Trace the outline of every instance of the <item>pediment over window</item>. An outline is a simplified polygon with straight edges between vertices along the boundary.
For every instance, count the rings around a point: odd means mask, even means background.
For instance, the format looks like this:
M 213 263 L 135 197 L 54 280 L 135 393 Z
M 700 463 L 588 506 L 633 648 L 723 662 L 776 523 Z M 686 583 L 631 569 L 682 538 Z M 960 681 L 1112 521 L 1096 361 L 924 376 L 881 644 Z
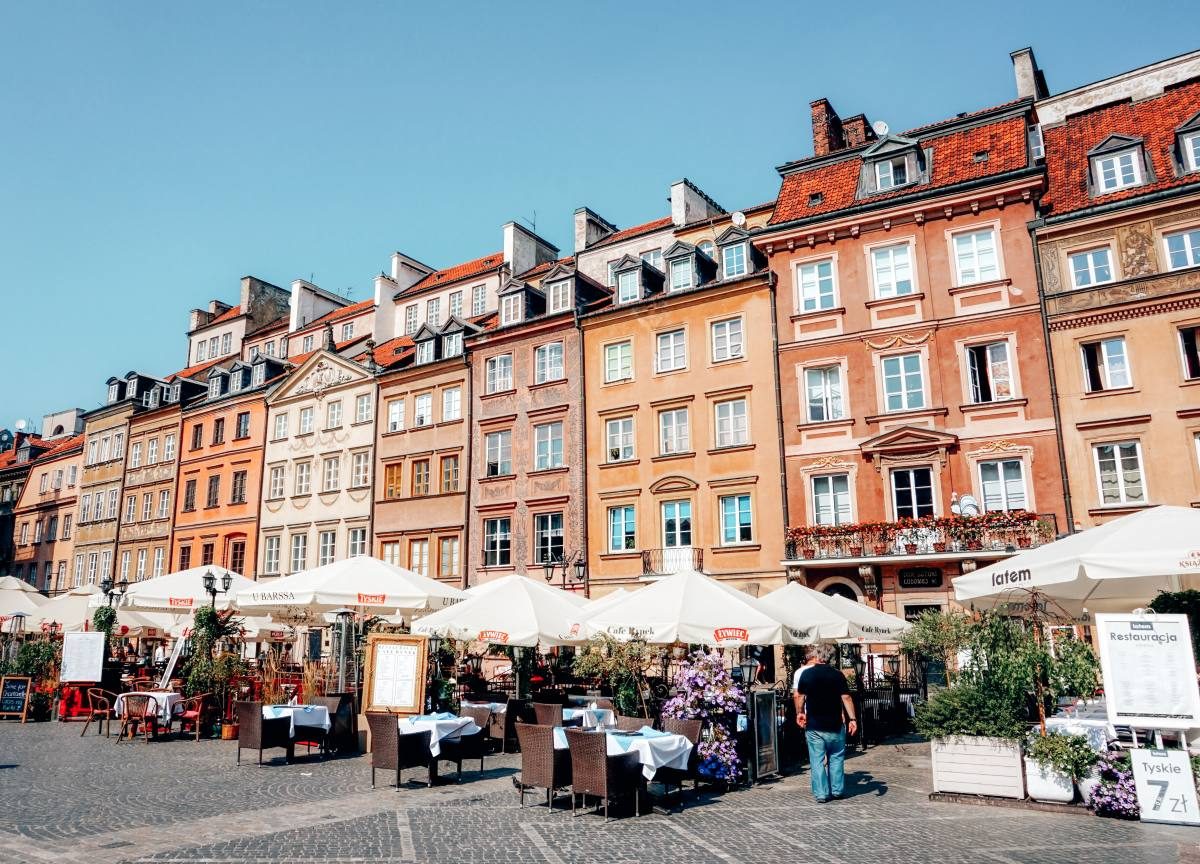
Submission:
M 750 237 L 749 232 L 742 228 L 731 226 L 717 238 L 716 243 L 718 247 L 725 246 L 730 244 L 744 241 Z
M 862 155 L 864 160 L 869 160 L 917 148 L 918 140 L 896 135 L 888 135 L 878 140 L 865 150 Z
M 617 273 L 636 268 L 641 268 L 645 262 L 640 258 L 627 253 L 612 265 L 612 272 Z
M 957 449 L 959 440 L 954 434 L 917 426 L 903 426 L 883 433 L 863 442 L 859 447 L 863 455 L 871 460 L 878 471 L 883 463 L 902 461 L 906 462 L 915 459 L 935 459 L 944 464 L 950 450 Z
M 478 332 L 483 328 L 465 321 L 459 317 L 451 316 L 442 327 L 440 331 L 441 336 L 456 332 L 462 332 L 466 335 L 470 335 Z
M 1200 131 L 1200 112 L 1198 112 L 1176 129 L 1176 133 L 1184 133 L 1196 131 Z
M 1121 134 L 1111 134 L 1087 153 L 1089 157 L 1100 155 L 1113 152 L 1117 152 L 1135 147 L 1141 147 L 1143 143 L 1142 139 Z
M 415 342 L 433 339 L 439 335 L 439 331 L 430 326 L 428 322 L 422 324 L 412 336 L 413 341 Z
M 501 285 L 498 291 L 498 296 L 502 296 L 527 290 L 532 290 L 528 284 L 516 278 L 510 278 Z
M 557 263 L 542 277 L 541 284 L 544 286 L 549 283 L 562 279 L 574 277 L 576 274 L 576 269 L 571 265 L 563 263 Z
M 649 487 L 650 491 L 655 494 L 666 493 L 674 493 L 698 490 L 698 483 L 690 478 L 680 475 L 670 475 L 660 479 Z
M 662 253 L 664 260 L 670 260 L 674 258 L 679 258 L 696 253 L 696 246 L 682 241 L 676 241 Z

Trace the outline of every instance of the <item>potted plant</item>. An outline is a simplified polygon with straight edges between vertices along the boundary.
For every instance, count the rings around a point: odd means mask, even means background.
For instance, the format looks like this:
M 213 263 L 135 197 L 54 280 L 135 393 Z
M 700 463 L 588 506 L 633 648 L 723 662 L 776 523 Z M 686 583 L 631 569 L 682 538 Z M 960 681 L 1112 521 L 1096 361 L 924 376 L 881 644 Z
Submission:
M 1088 803 L 1089 809 L 1100 816 L 1136 820 L 1140 818 L 1140 810 L 1131 765 L 1131 759 L 1128 753 L 1117 751 L 1110 751 L 1100 756 L 1096 766 L 1099 776 L 1099 780 L 1091 794 Z
M 1096 765 L 1099 757 L 1085 736 L 1065 734 L 1042 734 L 1034 732 L 1027 739 L 1025 747 L 1025 764 L 1027 791 L 1030 797 L 1038 801 L 1066 803 L 1073 800 L 1077 783 Z
M 983 684 L 962 683 L 938 691 L 917 709 L 915 723 L 917 731 L 931 740 L 931 757 L 934 792 L 978 794 L 1020 799 L 1024 797 L 1025 787 L 1020 739 L 1027 727 L 1014 704 L 1005 700 Z
M 619 714 L 643 716 L 649 715 L 644 695 L 649 688 L 645 680 L 645 671 L 655 658 L 646 644 L 637 640 L 619 642 L 607 634 L 600 634 L 581 647 L 575 656 L 572 667 L 575 675 L 582 679 L 593 679 L 602 681 L 612 688 L 614 704 Z
M 674 680 L 676 692 L 662 707 L 662 717 L 701 719 L 702 723 L 701 739 L 696 746 L 699 762 L 697 770 L 700 775 L 722 784 L 733 784 L 742 771 L 734 731 L 738 714 L 745 710 L 746 695 L 734 682 L 720 654 L 696 651 L 682 664 Z

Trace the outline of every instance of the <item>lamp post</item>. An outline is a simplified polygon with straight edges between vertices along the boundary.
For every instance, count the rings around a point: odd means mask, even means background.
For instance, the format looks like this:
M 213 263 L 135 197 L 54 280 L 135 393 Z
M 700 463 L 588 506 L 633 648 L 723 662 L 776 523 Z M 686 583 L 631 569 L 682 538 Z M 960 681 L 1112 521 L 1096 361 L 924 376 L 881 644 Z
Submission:
M 349 659 L 349 653 L 348 646 L 351 640 L 354 611 L 348 608 L 341 608 L 334 611 L 339 628 L 338 673 L 338 693 L 345 692 L 346 680 L 346 671 Z
M 128 588 L 128 581 L 124 578 L 114 586 L 113 580 L 107 575 L 101 579 L 100 586 L 102 592 L 105 596 L 109 607 L 112 608 L 114 600 L 119 601 L 126 592 Z
M 212 570 L 207 570 L 202 577 L 202 581 L 204 589 L 210 596 L 210 608 L 215 609 L 215 599 L 218 593 L 228 593 L 232 585 L 232 575 L 229 571 L 225 572 L 221 578 L 221 587 L 219 590 L 216 585 L 217 581 L 216 576 Z
M 741 672 L 746 701 L 745 710 L 747 721 L 747 727 L 745 740 L 749 742 L 747 764 L 747 778 L 750 783 L 754 783 L 757 778 L 757 766 L 755 756 L 758 750 L 757 733 L 754 712 L 752 686 L 756 678 L 760 662 L 750 654 L 749 645 L 742 648 L 742 658 L 738 665 Z
M 439 687 L 438 683 L 441 679 L 440 652 L 443 640 L 440 636 L 435 634 L 428 637 L 428 648 L 432 661 L 431 675 L 433 686 Z M 438 702 L 440 697 L 432 692 L 427 696 L 431 711 L 439 710 Z
M 570 556 L 559 555 L 550 557 L 542 562 L 544 576 L 547 583 L 552 583 L 557 572 L 561 571 L 561 588 L 568 590 L 573 590 L 581 585 L 587 595 L 587 569 L 585 560 L 582 552 L 573 552 Z M 568 584 L 569 580 L 575 584 Z

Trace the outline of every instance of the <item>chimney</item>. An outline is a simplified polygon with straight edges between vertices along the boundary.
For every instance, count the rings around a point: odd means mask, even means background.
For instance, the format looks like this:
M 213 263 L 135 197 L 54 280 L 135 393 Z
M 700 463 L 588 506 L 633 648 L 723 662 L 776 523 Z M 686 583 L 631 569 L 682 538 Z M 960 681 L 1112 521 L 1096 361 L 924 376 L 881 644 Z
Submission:
M 574 252 L 578 253 L 585 250 L 616 231 L 617 227 L 586 207 L 579 207 L 574 214 Z
M 811 102 L 812 131 L 814 155 L 822 156 L 844 148 L 842 121 L 827 99 L 822 98 Z
M 705 218 L 725 214 L 725 210 L 686 177 L 670 185 L 670 198 L 672 222 L 676 226 L 682 226 Z
M 1027 47 L 1013 52 L 1009 55 L 1012 61 L 1016 88 L 1017 98 L 1030 98 L 1039 99 L 1046 98 L 1049 94 L 1044 74 L 1037 64 L 1032 47 Z
M 842 129 L 845 148 L 856 148 L 877 140 L 877 136 L 870 124 L 865 114 L 859 114 L 842 121 Z
M 503 255 L 505 263 L 509 265 L 511 274 L 515 277 L 539 264 L 557 259 L 559 249 L 547 241 L 514 222 L 508 222 L 503 227 Z
M 188 332 L 192 332 L 208 323 L 214 317 L 205 310 L 197 309 L 193 309 L 189 314 L 189 321 Z

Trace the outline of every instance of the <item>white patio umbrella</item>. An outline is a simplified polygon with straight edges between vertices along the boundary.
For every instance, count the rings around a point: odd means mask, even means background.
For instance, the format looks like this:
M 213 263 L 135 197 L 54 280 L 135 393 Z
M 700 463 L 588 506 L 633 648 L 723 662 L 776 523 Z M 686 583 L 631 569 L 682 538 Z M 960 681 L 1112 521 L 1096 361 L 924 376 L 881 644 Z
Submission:
M 695 570 L 684 570 L 644 587 L 586 619 L 586 629 L 592 634 L 606 633 L 618 639 L 641 639 L 651 644 L 696 643 L 719 647 L 734 647 L 746 645 L 809 644 L 818 639 L 816 627 L 804 629 L 786 625 L 769 612 L 765 604 L 745 593 Z
M 522 647 L 569 645 L 587 641 L 580 621 L 584 616 L 585 598 L 525 576 L 512 574 L 466 591 L 467 597 L 462 602 L 413 621 L 412 633 Z
M 40 630 L 42 626 L 53 622 L 61 626 L 63 632 L 73 632 L 89 630 L 96 607 L 91 602 L 94 595 L 103 597 L 98 586 L 93 583 L 74 587 L 48 600 L 28 620 L 28 630 Z M 152 636 L 163 637 L 174 622 L 174 616 L 164 613 L 142 612 L 118 607 L 115 634 L 132 637 Z
M 370 614 L 389 615 L 401 610 L 441 609 L 457 602 L 463 597 L 463 592 L 436 580 L 368 556 L 355 556 L 268 582 L 254 583 L 236 592 L 237 608 L 247 613 L 266 614 L 287 618 L 297 610 L 317 614 L 347 608 Z
M 1073 614 L 1088 611 L 1129 611 L 1150 601 L 1158 591 L 1197 587 L 1200 582 L 1200 510 L 1186 507 L 1161 506 L 1141 511 L 1027 551 L 952 580 L 958 602 L 985 609 L 1002 602 L 1024 603 L 1030 589 L 1035 589 Z
M 47 598 L 28 583 L 11 576 L 0 577 L 0 616 L 7 617 L 19 612 L 28 616 L 33 614 L 42 605 L 47 602 Z
M 620 602 L 631 594 L 627 589 L 619 588 L 601 597 L 591 600 L 583 608 L 583 615 L 590 617 L 603 611 L 616 603 Z
M 293 637 L 293 630 L 286 624 L 272 620 L 268 617 L 235 615 L 234 620 L 239 623 L 243 638 L 248 642 L 269 640 L 282 641 Z M 169 635 L 176 638 L 186 638 L 191 636 L 193 625 L 193 619 L 189 617 L 171 625 L 169 629 Z
M 792 582 L 760 598 L 761 605 L 773 615 L 793 627 L 802 628 L 814 628 L 816 639 L 821 641 L 847 639 L 851 634 L 849 619 L 845 614 L 835 612 L 825 600 L 828 596 L 796 583 Z
M 837 614 L 846 615 L 850 630 L 847 641 L 855 641 L 861 643 L 872 643 L 899 642 L 902 636 L 912 625 L 903 619 L 862 603 L 851 600 L 843 596 L 822 594 L 823 601 Z
M 129 584 L 120 602 L 120 608 L 166 612 L 177 615 L 189 615 L 196 609 L 210 604 L 211 599 L 204 587 L 204 575 L 211 571 L 216 579 L 217 588 L 221 587 L 226 574 L 230 575 L 231 583 L 229 592 L 221 592 L 216 595 L 215 606 L 219 609 L 229 609 L 235 595 L 240 591 L 253 588 L 256 583 L 238 574 L 215 565 L 208 565 L 168 574 L 143 581 Z M 103 594 L 95 594 L 88 599 L 92 607 L 102 606 L 107 602 Z

